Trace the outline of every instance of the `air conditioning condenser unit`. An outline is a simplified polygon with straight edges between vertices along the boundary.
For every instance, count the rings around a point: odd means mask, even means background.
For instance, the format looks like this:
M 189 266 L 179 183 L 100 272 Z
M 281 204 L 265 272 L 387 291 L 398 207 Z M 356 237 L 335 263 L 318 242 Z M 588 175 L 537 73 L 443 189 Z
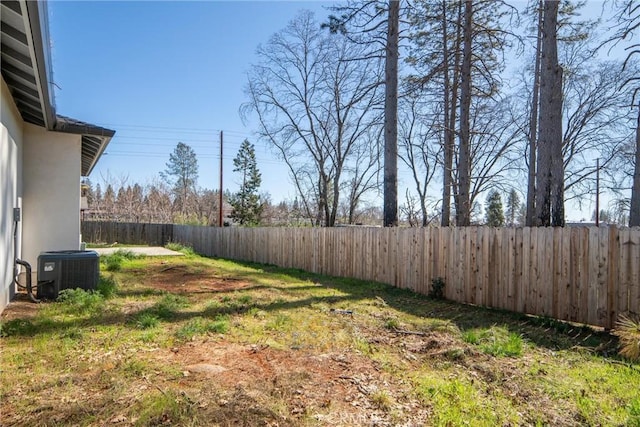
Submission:
M 99 278 L 99 256 L 97 252 L 93 251 L 65 250 L 67 251 L 55 251 L 41 252 L 38 258 L 38 262 L 37 279 L 38 277 L 37 296 L 38 299 L 56 299 L 62 290 L 80 288 L 86 290 L 93 290 L 97 289 Z

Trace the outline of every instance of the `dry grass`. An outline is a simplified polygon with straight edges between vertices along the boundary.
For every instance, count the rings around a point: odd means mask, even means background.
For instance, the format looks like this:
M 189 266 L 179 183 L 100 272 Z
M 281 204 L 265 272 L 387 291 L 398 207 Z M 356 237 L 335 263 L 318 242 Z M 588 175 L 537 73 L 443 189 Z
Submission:
M 615 330 L 612 332 L 620 339 L 620 349 L 619 353 L 624 357 L 632 361 L 640 361 L 640 320 L 631 318 L 624 316 L 620 316 L 620 318 L 616 324 Z

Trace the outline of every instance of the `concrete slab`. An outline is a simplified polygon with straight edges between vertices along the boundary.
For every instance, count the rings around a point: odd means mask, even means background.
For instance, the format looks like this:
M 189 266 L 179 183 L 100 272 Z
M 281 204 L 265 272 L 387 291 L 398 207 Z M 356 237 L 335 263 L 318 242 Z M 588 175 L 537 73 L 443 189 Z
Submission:
M 96 251 L 100 255 L 108 255 L 113 253 L 119 250 L 130 251 L 136 254 L 146 256 L 183 256 L 184 254 L 180 252 L 170 250 L 166 248 L 162 247 L 110 247 L 108 248 L 88 248 L 86 249 Z

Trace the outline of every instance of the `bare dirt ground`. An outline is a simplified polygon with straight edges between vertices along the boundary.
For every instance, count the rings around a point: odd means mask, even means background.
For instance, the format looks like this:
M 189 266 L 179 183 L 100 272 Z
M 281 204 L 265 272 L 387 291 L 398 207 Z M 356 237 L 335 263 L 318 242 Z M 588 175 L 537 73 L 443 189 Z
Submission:
M 193 272 L 181 265 L 168 265 L 163 267 L 162 264 L 147 275 L 149 282 L 153 284 L 154 289 L 183 294 L 192 294 L 218 292 L 231 292 L 248 288 L 255 286 L 255 284 L 232 277 L 221 277 L 210 271 L 201 271 Z

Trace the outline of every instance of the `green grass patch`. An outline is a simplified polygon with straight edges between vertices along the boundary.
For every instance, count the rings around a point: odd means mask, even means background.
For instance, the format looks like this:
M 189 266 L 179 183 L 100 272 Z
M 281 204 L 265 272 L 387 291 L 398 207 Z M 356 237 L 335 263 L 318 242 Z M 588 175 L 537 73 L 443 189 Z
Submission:
M 115 272 L 120 271 L 126 261 L 136 260 L 141 257 L 133 252 L 133 251 L 125 249 L 119 249 L 111 254 L 101 256 L 100 261 L 106 271 Z
M 229 329 L 229 319 L 225 316 L 219 316 L 215 319 L 205 319 L 201 317 L 196 317 L 191 319 L 176 331 L 176 337 L 181 340 L 189 340 L 198 335 L 203 335 L 209 333 L 226 333 Z
M 109 276 L 100 275 L 99 281 L 97 285 L 97 292 L 101 294 L 104 298 L 108 299 L 113 297 L 116 293 L 118 287 L 117 282 L 113 275 Z
M 174 319 L 179 312 L 184 308 L 188 307 L 190 304 L 187 298 L 183 296 L 172 294 L 164 294 L 154 305 L 144 312 L 165 321 Z
M 137 328 L 142 329 L 148 329 L 153 328 L 159 325 L 159 318 L 152 313 L 148 312 L 143 312 L 138 315 L 135 320 L 135 324 Z
M 418 380 L 416 391 L 421 398 L 433 408 L 433 425 L 444 426 L 470 425 L 477 426 L 518 425 L 520 420 L 519 416 L 508 399 L 499 395 L 486 395 L 474 385 L 475 383 L 463 378 L 456 378 L 433 376 L 428 376 Z
M 165 248 L 166 248 L 173 251 L 180 252 L 186 255 L 187 256 L 196 256 L 196 254 L 192 247 L 186 246 L 179 243 L 172 242 L 165 244 Z
M 520 335 L 509 331 L 503 327 L 493 326 L 487 329 L 477 328 L 464 331 L 462 335 L 464 341 L 477 346 L 485 353 L 494 356 L 518 357 L 522 355 L 523 349 L 523 343 Z
M 77 288 L 75 289 L 69 289 L 61 290 L 56 303 L 62 312 L 78 315 L 95 313 L 102 310 L 105 305 L 105 301 L 104 297 L 100 292 L 88 291 Z
M 29 319 L 14 319 L 4 322 L 0 322 L 0 337 L 21 336 L 27 336 L 32 335 L 38 330 L 35 324 Z
M 628 413 L 628 417 L 626 423 L 627 426 L 632 427 L 640 427 L 640 397 L 635 397 L 626 407 Z

